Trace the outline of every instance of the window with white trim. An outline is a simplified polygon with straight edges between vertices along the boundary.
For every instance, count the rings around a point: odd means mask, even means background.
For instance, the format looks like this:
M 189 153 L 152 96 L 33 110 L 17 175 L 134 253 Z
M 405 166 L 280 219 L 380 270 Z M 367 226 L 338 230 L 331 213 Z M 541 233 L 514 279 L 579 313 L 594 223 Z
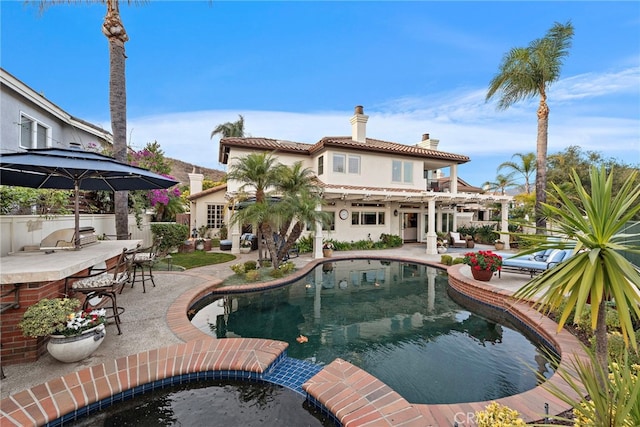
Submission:
M 396 182 L 413 183 L 413 162 L 409 161 L 392 160 L 392 181 Z
M 219 229 L 223 227 L 224 223 L 224 205 L 218 204 L 207 204 L 207 227 L 214 229 Z
M 21 112 L 20 117 L 20 147 L 28 149 L 37 148 L 46 148 L 51 146 L 50 142 L 51 140 L 51 128 L 31 117 Z
M 385 225 L 385 211 L 362 211 L 360 212 L 352 212 L 352 225 Z
M 324 167 L 324 156 L 319 156 L 318 161 L 318 175 L 323 175 Z
M 361 157 L 356 155 L 334 154 L 333 157 L 333 172 L 339 173 L 360 174 L 361 162 Z

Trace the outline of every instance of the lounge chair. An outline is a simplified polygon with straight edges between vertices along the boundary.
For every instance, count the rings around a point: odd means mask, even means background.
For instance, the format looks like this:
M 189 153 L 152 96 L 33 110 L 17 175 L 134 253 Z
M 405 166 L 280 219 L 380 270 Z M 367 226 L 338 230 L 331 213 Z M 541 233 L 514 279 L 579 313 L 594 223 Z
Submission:
M 559 263 L 568 259 L 573 255 L 573 249 L 551 249 L 549 250 L 543 251 L 527 256 L 522 257 L 514 256 L 506 258 L 503 257 L 502 270 L 530 274 L 531 278 L 536 274 L 552 268 L 559 264 Z
M 467 247 L 467 241 L 460 236 L 460 233 L 456 232 L 449 232 L 450 240 L 450 244 L 452 247 L 465 248 Z

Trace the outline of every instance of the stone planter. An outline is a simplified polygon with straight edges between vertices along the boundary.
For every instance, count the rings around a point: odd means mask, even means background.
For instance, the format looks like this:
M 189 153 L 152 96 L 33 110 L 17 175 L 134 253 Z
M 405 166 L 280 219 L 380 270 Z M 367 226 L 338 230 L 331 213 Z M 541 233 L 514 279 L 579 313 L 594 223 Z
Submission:
M 196 244 L 195 249 L 201 251 L 205 249 L 205 245 L 204 241 L 198 241 Z
M 490 270 L 476 270 L 472 268 L 471 269 L 472 275 L 475 280 L 482 281 L 490 281 L 491 277 L 493 276 L 493 272 Z
M 447 248 L 443 246 L 438 246 L 437 249 L 437 253 L 439 254 L 443 254 L 447 252 Z
M 93 353 L 100 345 L 103 341 L 106 335 L 105 325 L 101 324 L 91 329 L 84 331 L 80 334 L 75 336 L 51 335 L 47 347 L 48 352 L 57 360 L 67 363 L 76 362 L 84 359 Z
M 332 257 L 333 255 L 333 250 L 331 249 L 323 249 L 323 256 L 326 257 Z
M 505 246 L 505 244 L 501 242 L 497 243 L 495 243 L 495 249 L 498 250 L 503 250 Z
M 250 247 L 240 247 L 240 253 L 246 254 L 251 252 L 252 248 Z

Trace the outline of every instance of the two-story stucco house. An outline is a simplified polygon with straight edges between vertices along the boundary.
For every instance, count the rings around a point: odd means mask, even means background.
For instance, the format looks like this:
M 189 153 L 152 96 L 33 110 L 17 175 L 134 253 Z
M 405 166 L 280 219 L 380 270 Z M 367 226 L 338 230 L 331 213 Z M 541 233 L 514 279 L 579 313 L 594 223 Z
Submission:
M 110 146 L 112 142 L 112 137 L 111 133 L 97 126 L 72 116 L 12 75 L 0 67 L 0 153 L 13 153 L 35 148 L 77 148 L 99 150 L 104 147 Z
M 470 186 L 458 178 L 458 166 L 470 160 L 467 156 L 438 151 L 438 141 L 425 134 L 422 141 L 414 146 L 368 138 L 366 132 L 367 116 L 359 105 L 350 121 L 352 129 L 351 136 L 325 137 L 315 144 L 308 144 L 264 138 L 224 138 L 220 141 L 219 162 L 231 166 L 240 158 L 257 151 L 273 152 L 281 164 L 292 164 L 296 161 L 302 161 L 304 166 L 312 169 L 321 185 L 326 204 L 321 208 L 334 216 L 329 228 L 316 232 L 314 256 L 321 256 L 321 241 L 327 237 L 345 241 L 371 238 L 376 241 L 382 233 L 399 235 L 407 242 L 426 242 L 428 254 L 436 254 L 437 231 L 456 231 L 459 217 L 468 218 L 468 207 L 491 203 L 502 203 L 502 231 L 506 232 L 509 196 L 482 195 L 479 188 Z M 237 193 L 241 183 L 230 181 L 225 185 L 202 191 L 202 175 L 191 173 L 191 227 L 206 225 L 215 230 L 228 222 L 229 211 L 224 209 L 227 200 Z M 232 251 L 238 251 L 241 230 L 237 227 L 230 229 L 229 237 L 232 241 Z M 450 173 L 446 179 L 441 176 L 441 171 L 448 168 Z

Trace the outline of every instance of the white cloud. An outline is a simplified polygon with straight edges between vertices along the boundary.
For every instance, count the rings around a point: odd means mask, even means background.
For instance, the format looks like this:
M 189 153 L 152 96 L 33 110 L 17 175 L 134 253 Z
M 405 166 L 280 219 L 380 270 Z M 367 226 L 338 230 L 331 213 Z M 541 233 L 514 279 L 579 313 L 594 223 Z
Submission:
M 420 141 L 423 133 L 430 133 L 432 138 L 440 139 L 440 150 L 479 156 L 492 154 L 507 161 L 513 153 L 535 151 L 537 99 L 519 103 L 504 111 L 496 111 L 494 101 L 485 104 L 485 89 L 471 88 L 439 93 L 422 98 L 405 98 L 393 100 L 364 108 L 369 117 L 367 132 L 368 137 L 407 144 L 414 144 Z M 303 113 L 276 111 L 216 111 L 185 112 L 129 119 L 129 128 L 132 146 L 139 148 L 157 139 L 167 156 L 202 166 L 223 169 L 218 162 L 218 138 L 209 139 L 212 129 L 220 123 L 237 120 L 239 112 L 245 117 L 245 129 L 249 135 L 310 143 L 314 143 L 325 136 L 351 135 L 349 120 L 354 111 L 322 111 Z M 598 104 L 598 98 L 613 93 L 637 93 L 640 85 L 640 70 L 634 68 L 600 75 L 584 74 L 558 81 L 552 100 L 562 100 L 562 106 L 552 109 L 549 127 L 549 152 L 559 151 L 571 145 L 578 145 L 587 150 L 593 150 L 632 163 L 640 161 L 640 117 L 627 118 L 619 116 Z

